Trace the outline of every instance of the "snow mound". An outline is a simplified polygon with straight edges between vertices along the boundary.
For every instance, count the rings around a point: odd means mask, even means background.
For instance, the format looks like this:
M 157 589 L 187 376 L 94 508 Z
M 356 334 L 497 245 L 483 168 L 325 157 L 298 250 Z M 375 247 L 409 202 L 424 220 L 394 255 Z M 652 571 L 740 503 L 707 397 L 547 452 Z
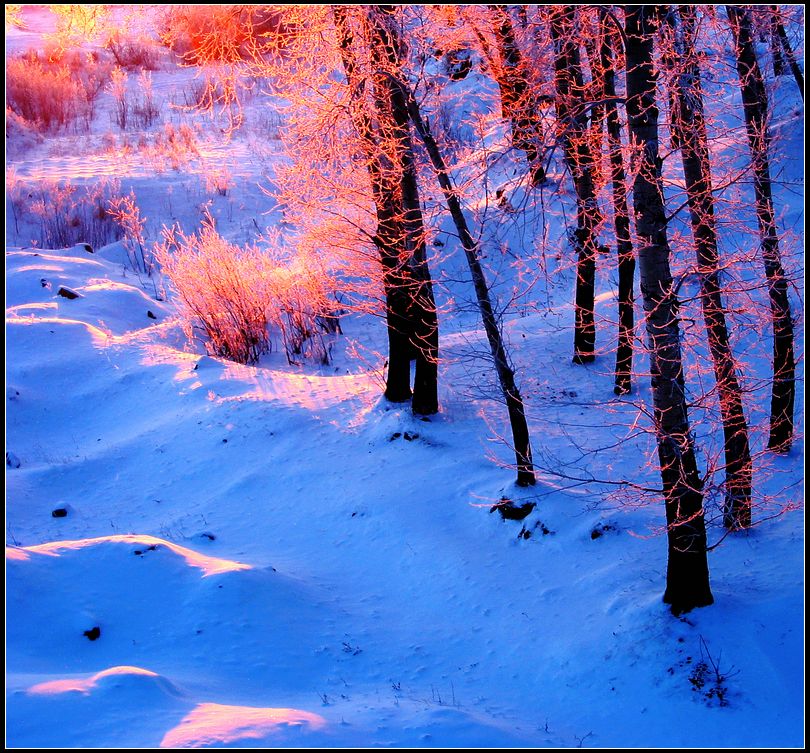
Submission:
M 153 536 L 145 535 L 112 535 L 88 539 L 51 542 L 44 544 L 27 547 L 7 547 L 6 554 L 8 560 L 19 561 L 29 559 L 29 553 L 59 556 L 67 552 L 75 552 L 88 548 L 108 544 L 121 544 L 133 546 L 133 553 L 140 556 L 156 551 L 160 548 L 167 550 L 185 561 L 186 565 L 203 570 L 203 577 L 226 572 L 250 569 L 250 565 L 204 555 L 187 548 Z
M 32 686 L 27 691 L 29 695 L 58 695 L 72 693 L 78 693 L 86 696 L 95 691 L 109 692 L 111 690 L 117 691 L 123 689 L 140 695 L 155 691 L 172 695 L 180 695 L 180 691 L 169 680 L 154 672 L 142 668 L 130 666 L 115 666 L 84 678 L 69 678 L 42 682 Z
M 120 338 L 154 326 L 168 318 L 170 310 L 166 304 L 155 299 L 155 287 L 148 278 L 139 279 L 131 273 L 127 275 L 121 266 L 89 253 L 80 246 L 62 250 L 9 250 L 6 255 L 7 293 L 6 317 L 9 322 L 83 323 L 93 330 L 98 329 L 108 338 Z
M 295 731 L 300 727 L 318 729 L 326 725 L 325 718 L 310 712 L 288 708 L 264 708 L 224 705 L 213 703 L 200 703 L 176 727 L 167 732 L 160 745 L 165 748 L 182 748 L 229 744 L 251 740 L 259 741 L 283 732 Z M 279 739 L 272 739 L 273 744 L 279 744 Z

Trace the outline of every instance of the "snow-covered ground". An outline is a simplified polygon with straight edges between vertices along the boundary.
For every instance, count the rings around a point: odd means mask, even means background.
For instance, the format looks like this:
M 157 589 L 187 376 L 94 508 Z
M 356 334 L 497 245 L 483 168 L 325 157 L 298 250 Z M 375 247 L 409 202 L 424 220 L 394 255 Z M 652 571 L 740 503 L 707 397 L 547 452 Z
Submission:
M 275 352 L 252 368 L 208 356 L 185 341 L 171 297 L 157 301 L 152 286 L 129 270 L 121 243 L 94 250 L 37 248 L 14 233 L 9 219 L 6 261 L 6 743 L 13 747 L 433 747 L 719 747 L 802 746 L 804 723 L 804 514 L 800 509 L 764 521 L 773 511 L 802 502 L 803 400 L 797 405 L 799 439 L 786 457 L 763 454 L 764 433 L 754 430 L 759 526 L 724 539 L 716 514 L 710 515 L 712 605 L 675 619 L 661 601 L 666 563 L 663 505 L 583 479 L 656 484 L 655 445 L 639 406 L 649 402 L 646 356 L 638 354 L 633 396 L 621 400 L 612 394 L 609 323 L 616 303 L 609 273 L 600 276 L 599 320 L 602 355 L 591 368 L 570 364 L 571 270 L 540 280 L 506 326 L 530 418 L 539 476 L 538 487 L 520 491 L 497 461 L 509 460 L 502 407 L 487 398 L 489 367 L 470 356 L 484 341 L 475 318 L 459 304 L 472 296 L 460 281 L 453 247 L 436 273 L 443 306 L 440 414 L 425 421 L 380 398 L 381 363 L 350 356 L 381 349 L 383 324 L 372 316 L 346 316 L 330 367 L 291 367 Z M 268 180 L 268 163 L 250 160 L 252 137 L 206 141 L 208 151 L 176 170 L 159 171 L 136 150 L 128 162 L 106 158 L 99 144 L 110 123 L 102 108 L 92 136 L 53 136 L 8 163 L 25 186 L 56 177 L 82 183 L 110 174 L 135 191 L 155 239 L 158 226 L 177 220 L 193 228 L 205 199 L 233 240 L 251 240 L 254 228 L 278 221 L 272 202 L 255 184 Z M 802 161 L 793 151 L 778 196 L 788 228 L 802 227 Z M 802 150 L 801 118 L 786 78 L 780 142 Z M 227 197 L 207 196 L 204 177 L 211 165 L 230 165 L 235 184 Z M 504 496 L 537 504 L 524 522 L 504 521 L 489 509 Z M 153 77 L 163 96 L 189 83 L 190 73 L 167 65 Z M 767 373 L 769 345 L 750 337 L 750 384 Z M 19 50 L 38 43 L 48 18 L 43 11 L 24 32 L 6 33 Z M 526 228 L 511 215 L 490 231 L 518 248 Z M 695 414 L 704 463 L 718 440 Z M 766 411 L 767 384 L 748 395 L 752 415 Z M 511 268 L 511 257 L 489 255 L 490 270 Z M 551 236 L 565 237 L 558 217 Z

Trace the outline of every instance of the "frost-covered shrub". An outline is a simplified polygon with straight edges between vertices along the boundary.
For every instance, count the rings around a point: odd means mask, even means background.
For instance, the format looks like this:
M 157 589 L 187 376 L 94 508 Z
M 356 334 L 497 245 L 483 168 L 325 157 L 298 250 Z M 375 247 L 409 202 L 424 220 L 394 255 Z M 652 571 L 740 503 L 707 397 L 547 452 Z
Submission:
M 91 185 L 80 186 L 52 181 L 40 184 L 26 193 L 18 211 L 39 226 L 40 245 L 45 248 L 65 248 L 83 242 L 95 247 L 104 246 L 121 238 L 122 230 L 108 210 L 110 202 L 118 195 L 120 187 L 117 181 L 101 181 Z
M 151 73 L 144 69 L 139 75 L 138 80 L 138 87 L 139 91 L 138 98 L 133 108 L 133 115 L 137 126 L 141 128 L 148 128 L 154 124 L 158 119 L 160 115 L 160 109 L 154 95 Z
M 142 217 L 133 192 L 126 196 L 118 196 L 108 200 L 108 213 L 120 228 L 125 238 L 125 245 L 131 265 L 134 271 L 151 276 L 154 269 L 154 255 L 147 247 L 144 237 L 145 218 Z
M 159 69 L 160 59 L 160 51 L 150 39 L 127 37 L 117 31 L 107 39 L 105 46 L 114 58 L 116 65 L 120 68 L 131 71 L 138 70 L 152 71 Z
M 113 98 L 114 104 L 114 119 L 119 128 L 123 131 L 127 129 L 129 119 L 130 105 L 127 92 L 128 88 L 128 75 L 124 69 L 117 67 L 112 70 L 109 86 L 109 90 Z
M 33 127 L 44 133 L 57 131 L 65 126 L 76 123 L 88 129 L 94 115 L 95 101 L 110 76 L 110 67 L 92 54 L 87 55 L 76 53 L 51 59 L 32 51 L 21 56 L 8 58 L 6 65 L 6 102 L 9 109 Z
M 256 247 L 240 248 L 223 239 L 210 223 L 205 223 L 198 233 L 186 235 L 177 229 L 164 231 L 164 240 L 157 248 L 157 257 L 165 275 L 171 280 L 181 300 L 187 332 L 192 338 L 195 330 L 202 328 L 208 352 L 245 364 L 255 363 L 271 346 L 266 312 L 269 296 L 264 273 L 265 260 Z
M 247 364 L 256 363 L 263 354 L 271 351 L 273 334 L 279 336 L 289 363 L 309 359 L 328 364 L 330 351 L 324 336 L 326 329 L 324 323 L 334 321 L 334 306 L 330 306 L 327 292 L 330 287 L 327 276 L 298 262 L 284 259 L 270 250 L 253 246 L 239 247 L 222 238 L 216 231 L 210 216 L 199 231 L 188 236 L 176 228 L 164 231 L 164 240 L 157 248 L 157 259 L 180 297 L 187 332 L 193 339 L 195 331 L 202 330 L 209 353 Z
M 263 50 L 274 47 L 274 41 L 281 33 L 280 14 L 269 6 L 213 5 L 176 5 L 168 7 L 161 20 L 160 36 L 163 43 L 190 64 L 200 64 L 210 62 L 222 62 L 233 63 L 252 58 Z

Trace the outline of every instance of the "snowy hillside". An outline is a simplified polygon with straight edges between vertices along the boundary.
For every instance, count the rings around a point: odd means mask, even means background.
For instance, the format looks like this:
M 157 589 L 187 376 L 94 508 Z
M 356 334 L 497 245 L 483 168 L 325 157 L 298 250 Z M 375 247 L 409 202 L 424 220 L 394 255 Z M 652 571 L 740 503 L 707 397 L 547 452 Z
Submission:
M 166 107 L 164 122 L 119 134 L 112 128 L 113 96 L 105 90 L 89 132 L 52 135 L 26 145 L 7 160 L 6 341 L 6 745 L 17 747 L 801 747 L 804 733 L 804 603 L 802 242 L 785 253 L 797 284 L 799 390 L 796 443 L 785 456 L 765 452 L 769 345 L 749 329 L 739 342 L 748 357 L 746 409 L 754 416 L 756 527 L 727 536 L 719 517 L 720 497 L 706 501 L 713 605 L 675 618 L 662 602 L 667 550 L 663 504 L 640 490 L 660 485 L 654 436 L 645 407 L 651 403 L 647 354 L 637 353 L 632 396 L 616 397 L 611 380 L 616 269 L 600 269 L 597 289 L 598 359 L 587 368 L 570 363 L 573 272 L 552 255 L 567 238 L 560 206 L 574 206 L 561 159 L 554 158 L 544 190 L 531 193 L 513 180 L 511 162 L 495 173 L 515 207 L 487 208 L 488 268 L 498 295 L 525 286 L 503 323 L 526 402 L 538 473 L 535 487 L 514 486 L 505 418 L 489 363 L 479 357 L 486 344 L 451 224 L 439 216 L 433 229 L 440 322 L 439 414 L 422 418 L 382 398 L 384 325 L 379 317 L 357 312 L 343 316 L 329 365 L 289 364 L 278 347 L 251 366 L 212 356 L 185 335 L 171 281 L 134 270 L 131 240 L 50 249 L 41 242 L 42 216 L 14 214 L 12 196 L 35 195 L 54 179 L 89 188 L 110 177 L 122 196 L 132 190 L 146 219 L 146 243 L 175 221 L 194 231 L 206 207 L 230 241 L 246 244 L 285 219 L 267 192 L 281 146 L 266 134 L 281 124 L 269 97 L 248 103 L 246 126 L 229 139 L 198 113 L 168 107 L 172 94 L 193 87 L 194 77 L 164 52 L 153 86 Z M 781 226 L 801 237 L 803 215 L 803 105 L 786 77 L 776 83 L 779 144 Z M 17 52 L 40 45 L 54 22 L 46 9 L 30 6 L 23 30 L 7 29 L 7 44 Z M 194 130 L 197 150 L 179 165 L 164 165 L 156 137 L 169 125 Z M 706 401 L 694 407 L 701 466 L 717 452 L 719 431 Z M 542 222 L 550 239 L 548 273 L 524 285 L 525 270 L 540 257 L 529 235 Z M 535 505 L 523 520 L 503 520 L 496 507 L 505 498 Z M 700 380 L 701 346 L 695 346 L 686 374 Z M 210 186 L 215 169 L 228 177 L 227 193 Z M 746 236 L 734 229 L 723 242 L 732 247 Z M 486 85 L 471 75 L 457 90 Z M 693 296 L 682 316 L 700 316 Z

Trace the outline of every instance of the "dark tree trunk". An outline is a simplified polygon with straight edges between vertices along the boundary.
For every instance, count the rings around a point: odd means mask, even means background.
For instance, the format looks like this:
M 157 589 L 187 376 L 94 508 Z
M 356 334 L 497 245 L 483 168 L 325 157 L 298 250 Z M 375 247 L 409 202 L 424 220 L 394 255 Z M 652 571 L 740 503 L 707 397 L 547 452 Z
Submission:
M 346 6 L 334 6 L 333 11 L 343 65 L 352 94 L 351 113 L 355 128 L 359 135 L 370 177 L 377 218 L 376 242 L 382 263 L 388 340 L 388 368 L 385 397 L 392 402 L 411 401 L 414 413 L 431 414 L 438 411 L 437 388 L 438 328 L 431 280 L 426 258 L 424 234 L 405 99 L 392 83 L 392 76 L 380 75 L 374 82 L 375 106 L 372 110 L 365 93 L 365 82 L 360 76 L 354 50 L 354 37 Z M 387 24 L 371 19 L 370 24 L 375 33 L 377 53 L 394 66 L 398 64 L 398 41 L 389 35 Z M 413 395 L 410 386 L 410 362 L 416 358 L 416 372 Z
M 634 318 L 634 291 L 635 259 L 631 238 L 626 181 L 622 152 L 621 127 L 616 101 L 615 74 L 611 37 L 604 11 L 600 11 L 598 78 L 602 96 L 605 102 L 605 118 L 607 129 L 608 150 L 610 163 L 618 263 L 618 297 L 619 331 L 615 369 L 614 392 L 621 395 L 630 393 L 633 352 Z
M 786 65 L 780 37 L 777 30 L 777 26 L 778 20 L 777 16 L 778 10 L 778 6 L 770 6 L 772 17 L 770 21 L 771 28 L 769 37 L 769 41 L 771 50 L 774 76 L 777 77 L 784 75 L 786 69 Z
M 515 382 L 514 372 L 510 365 L 502 335 L 492 304 L 484 271 L 478 258 L 479 250 L 466 222 L 456 190 L 452 182 L 445 162 L 427 123 L 422 117 L 418 104 L 412 94 L 408 93 L 408 110 L 411 118 L 430 158 L 456 228 L 470 269 L 479 309 L 509 417 L 516 460 L 517 476 L 516 482 L 518 486 L 528 486 L 536 483 L 528 429 L 523 402 Z
M 597 245 L 596 232 L 600 219 L 594 183 L 594 162 L 588 137 L 585 91 L 580 63 L 579 48 L 573 28 L 574 7 L 570 6 L 551 6 L 550 11 L 550 28 L 555 47 L 555 82 L 557 119 L 562 139 L 565 157 L 573 178 L 577 200 L 577 222 L 576 241 L 578 258 L 575 297 L 574 363 L 587 363 L 595 360 L 595 323 L 594 319 L 595 273 Z
M 545 178 L 542 155 L 540 149 L 542 145 L 542 132 L 537 121 L 538 109 L 533 100 L 523 57 L 517 43 L 507 6 L 490 5 L 493 16 L 493 29 L 500 61 L 495 72 L 501 94 L 503 116 L 511 121 L 512 145 L 526 154 L 530 169 L 533 184 L 540 184 Z
M 744 414 L 736 361 L 730 346 L 722 293 L 708 141 L 703 109 L 703 98 L 698 61 L 696 57 L 696 11 L 694 6 L 681 6 L 679 20 L 672 9 L 668 17 L 673 52 L 669 83 L 673 102 L 672 126 L 678 133 L 677 140 L 680 145 L 691 222 L 701 286 L 701 301 L 718 392 L 724 435 L 725 471 L 725 492 L 724 523 L 729 529 L 745 528 L 751 526 L 751 495 L 752 469 L 746 420 Z
M 804 81 L 803 74 L 799 66 L 789 41 L 786 31 L 782 22 L 778 6 L 770 6 L 773 17 L 773 31 L 778 41 L 777 45 L 772 42 L 772 46 L 774 57 L 774 71 L 775 75 L 780 75 L 783 70 L 777 74 L 777 50 L 781 47 L 781 51 L 787 59 L 796 82 L 802 99 L 804 102 Z M 781 64 L 782 70 L 784 67 L 784 60 Z
M 768 154 L 769 138 L 767 127 L 768 102 L 764 81 L 755 55 L 750 8 L 737 6 L 725 6 L 735 41 L 735 52 L 753 169 L 755 200 L 763 260 L 768 286 L 774 337 L 773 344 L 773 368 L 774 374 L 771 402 L 769 449 L 781 452 L 788 451 L 792 443 L 794 427 L 795 379 L 794 335 L 787 283 L 781 260 L 774 211 Z
M 438 356 L 438 322 L 431 277 L 427 260 L 425 236 L 410 129 L 410 122 L 405 95 L 397 77 L 389 73 L 399 71 L 401 64 L 401 46 L 398 29 L 394 22 L 392 6 L 379 6 L 368 11 L 375 47 L 388 63 L 388 72 L 380 76 L 377 85 L 384 97 L 379 111 L 390 115 L 389 128 L 381 127 L 384 137 L 392 146 L 394 163 L 400 182 L 396 196 L 401 201 L 402 247 L 401 255 L 408 262 L 410 342 L 416 363 L 412 403 L 413 413 L 428 415 L 438 412 L 437 378 Z
M 658 141 L 658 112 L 655 100 L 656 83 L 650 17 L 655 11 L 654 6 L 625 6 L 627 106 L 631 142 L 640 149 L 638 170 L 634 184 L 633 198 L 639 249 L 639 266 L 647 329 L 652 353 L 651 360 L 659 372 L 653 384 L 654 418 L 665 501 L 668 536 L 667 584 L 664 599 L 675 615 L 714 603 L 710 588 L 702 489 L 688 420 L 681 355 L 677 297 L 674 292 L 669 262 L 670 250 L 667 237 Z

